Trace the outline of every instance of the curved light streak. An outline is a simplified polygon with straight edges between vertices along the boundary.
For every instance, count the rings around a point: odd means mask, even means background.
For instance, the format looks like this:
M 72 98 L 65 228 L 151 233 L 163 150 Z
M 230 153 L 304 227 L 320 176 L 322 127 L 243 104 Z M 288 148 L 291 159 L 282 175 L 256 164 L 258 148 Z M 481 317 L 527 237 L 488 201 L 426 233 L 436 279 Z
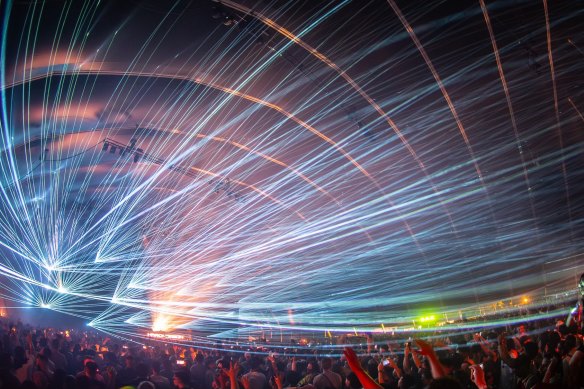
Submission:
M 367 177 L 371 179 L 371 176 L 361 165 L 333 140 L 291 113 L 279 106 L 262 99 L 249 95 L 234 89 L 225 87 L 199 78 L 177 75 L 169 75 L 161 73 L 151 72 L 116 71 L 108 70 L 94 70 L 74 69 L 63 71 L 51 71 L 45 74 L 18 81 L 5 85 L 2 89 L 9 89 L 22 84 L 59 75 L 101 75 L 131 77 L 145 77 L 166 79 L 188 81 L 218 90 L 222 91 L 231 95 L 239 97 L 266 107 L 276 111 L 292 120 L 324 141 L 330 145 L 339 152 Z
M 557 130 L 560 149 L 563 153 L 564 143 L 559 112 L 558 99 L 553 56 L 552 52 L 551 33 L 547 0 L 543 0 L 545 19 L 547 48 L 548 60 L 550 68 L 550 73 L 552 84 L 552 88 L 554 103 L 554 109 L 557 126 Z M 570 192 L 565 162 L 563 160 L 561 164 L 564 182 L 568 214 L 571 221 L 572 218 L 572 214 L 570 202 Z

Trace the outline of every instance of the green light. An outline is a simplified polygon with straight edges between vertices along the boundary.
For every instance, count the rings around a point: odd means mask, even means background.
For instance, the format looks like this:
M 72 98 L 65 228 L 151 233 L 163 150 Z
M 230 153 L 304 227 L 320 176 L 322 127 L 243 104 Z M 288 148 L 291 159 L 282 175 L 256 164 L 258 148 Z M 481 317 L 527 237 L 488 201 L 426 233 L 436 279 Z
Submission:
M 430 324 L 436 322 L 436 316 L 433 314 L 429 315 L 428 315 L 420 317 L 419 320 L 421 323 L 425 323 Z

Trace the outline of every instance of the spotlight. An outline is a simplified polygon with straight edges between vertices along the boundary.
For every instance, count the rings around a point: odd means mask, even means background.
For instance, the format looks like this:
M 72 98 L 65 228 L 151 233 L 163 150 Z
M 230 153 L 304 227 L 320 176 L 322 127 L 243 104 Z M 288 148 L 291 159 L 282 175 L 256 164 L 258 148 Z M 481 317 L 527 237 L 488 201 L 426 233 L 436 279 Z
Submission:
M 230 16 L 228 15 L 224 17 L 223 21 L 223 25 L 229 27 L 235 25 L 236 23 L 235 19 L 234 19 Z
M 232 14 L 224 8 L 221 4 L 217 4 L 212 7 L 213 12 L 211 17 L 215 20 L 221 21 L 223 25 L 228 26 L 232 26 L 236 24 L 237 22 Z
M 113 154 L 117 153 L 116 152 L 116 148 L 117 150 L 116 146 L 112 146 L 110 149 L 110 153 Z
M 105 141 L 104 142 L 102 147 L 102 151 L 105 152 L 107 151 L 109 147 L 109 143 Z
M 51 305 L 49 304 L 41 303 L 40 307 L 42 308 L 49 309 L 51 308 Z
M 171 329 L 170 325 L 169 318 L 162 315 L 159 315 L 154 321 L 152 325 L 152 331 L 157 332 L 166 332 L 170 330 Z

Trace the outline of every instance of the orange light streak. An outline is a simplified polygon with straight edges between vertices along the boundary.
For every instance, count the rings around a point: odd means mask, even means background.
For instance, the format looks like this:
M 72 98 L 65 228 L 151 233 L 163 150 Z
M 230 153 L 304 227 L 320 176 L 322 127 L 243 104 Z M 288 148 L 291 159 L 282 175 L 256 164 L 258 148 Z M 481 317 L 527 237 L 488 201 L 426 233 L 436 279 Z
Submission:
M 221 3 L 232 8 L 251 15 L 290 40 L 303 48 L 316 58 L 335 71 L 339 75 L 375 109 L 385 120 L 424 172 L 426 172 L 425 166 L 398 127 L 395 123 L 379 105 L 352 79 L 349 75 L 326 56 L 305 42 L 297 36 L 271 19 L 261 14 L 231 1 L 227 0 L 223 0 Z
M 462 123 L 447 91 L 438 73 L 429 57 L 412 28 L 393 0 L 387 0 L 389 4 L 400 20 L 421 54 L 434 77 L 446 101 L 455 120 L 469 152 L 473 161 L 473 164 L 481 182 L 484 186 L 484 182 L 482 177 L 482 173 L 476 161 L 476 158 L 465 129 Z
M 553 92 L 555 116 L 557 124 L 560 147 L 560 151 L 562 155 L 562 171 L 565 185 L 567 208 L 570 221 L 572 219 L 570 203 L 570 197 L 565 160 L 563 158 L 563 138 L 559 114 L 558 100 L 557 93 L 553 58 L 551 42 L 551 32 L 549 22 L 549 15 L 548 11 L 547 0 L 543 0 L 544 9 L 546 26 L 548 57 L 550 68 Z
M 510 94 L 504 73 L 497 44 L 488 13 L 484 0 L 479 0 L 492 45 L 498 69 L 499 74 L 505 95 L 514 134 L 517 142 L 519 143 L 520 139 L 510 95 Z M 529 191 L 530 191 L 531 187 L 523 153 L 521 149 L 521 145 L 519 144 L 520 149 L 519 151 L 520 159 L 522 164 L 524 180 Z M 530 201 L 531 209 L 534 220 L 536 215 L 531 192 L 529 192 L 529 199 Z
M 378 113 L 388 124 L 414 159 L 429 181 L 435 194 L 439 192 L 429 176 L 423 162 L 409 143 L 396 124 L 370 96 L 343 70 L 327 57 L 292 33 L 272 20 L 257 12 L 229 0 L 222 0 L 221 4 L 225 5 L 231 8 L 252 16 L 303 48 L 316 58 L 332 69 L 338 74 L 375 109 Z M 404 221 L 407 229 L 418 247 L 416 238 L 408 223 Z M 450 213 L 442 200 L 439 200 L 443 206 L 452 224 L 452 219 Z M 375 179 L 371 178 L 376 187 L 383 193 L 385 193 Z M 483 184 L 482 176 L 479 169 L 479 178 Z M 475 169 L 479 166 L 475 164 Z M 473 163 L 475 159 L 473 154 Z
M 371 179 L 371 175 L 340 146 L 336 142 L 319 131 L 307 123 L 303 121 L 279 106 L 261 99 L 241 92 L 237 90 L 208 83 L 202 81 L 197 79 L 197 83 L 217 89 L 227 93 L 267 107 L 277 111 L 292 120 L 331 145 L 334 149 L 338 151 L 366 176 Z
M 199 78 L 193 78 L 181 75 L 169 75 L 161 73 L 151 72 L 129 72 L 110 70 L 98 70 L 73 69 L 62 71 L 50 71 L 45 74 L 17 81 L 4 86 L 2 89 L 7 89 L 29 82 L 58 75 L 103 75 L 129 77 L 152 77 L 156 78 L 188 81 L 227 93 L 247 100 L 274 110 L 292 120 L 312 133 L 331 145 L 334 149 L 338 151 L 368 178 L 373 179 L 365 168 L 364 168 L 341 147 L 336 142 L 305 122 L 286 110 L 279 106 L 262 99 L 244 93 L 237 90 L 225 87 L 220 85 L 205 81 Z

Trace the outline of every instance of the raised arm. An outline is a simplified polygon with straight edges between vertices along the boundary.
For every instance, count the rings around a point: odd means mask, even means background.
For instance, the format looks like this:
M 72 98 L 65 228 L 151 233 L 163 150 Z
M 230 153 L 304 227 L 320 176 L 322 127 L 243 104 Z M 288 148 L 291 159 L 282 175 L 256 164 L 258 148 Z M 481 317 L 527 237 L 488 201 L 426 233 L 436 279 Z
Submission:
M 411 366 L 409 358 L 410 352 L 410 346 L 409 342 L 406 342 L 404 350 L 404 354 L 403 369 L 406 374 L 411 374 Z
M 267 357 L 268 362 L 269 361 L 272 368 L 272 371 L 275 376 L 279 375 L 278 374 L 278 370 L 275 358 L 271 355 Z
M 492 350 L 490 344 L 485 338 L 480 335 L 478 335 L 475 339 L 482 349 L 484 353 L 488 356 L 490 356 L 493 361 L 493 362 L 497 362 L 498 358 L 498 357 L 497 353 Z
M 223 368 L 223 370 L 229 378 L 230 382 L 230 388 L 233 389 L 238 389 L 237 379 L 237 375 L 240 369 L 239 364 L 237 363 L 233 363 L 231 360 L 229 369 L 227 369 Z
M 389 358 L 388 360 L 389 364 L 394 370 L 397 377 L 400 378 L 402 377 L 402 373 L 400 368 L 397 365 L 393 359 Z
M 362 367 L 358 358 L 358 357 L 353 349 L 347 346 L 344 350 L 344 354 L 351 369 L 355 374 L 359 380 L 364 389 L 382 389 L 381 385 L 378 384 L 373 378 L 368 375 Z
M 417 351 L 411 348 L 412 358 L 417 369 L 423 368 L 422 367 L 422 363 L 419 358 L 418 355 Z
M 370 354 L 374 351 L 374 339 L 372 334 L 371 333 L 367 333 L 366 335 L 367 343 L 367 353 Z
M 426 356 L 428 358 L 430 365 L 433 378 L 436 379 L 441 378 L 445 376 L 445 370 L 443 366 L 440 362 L 434 350 L 430 344 L 420 339 L 416 339 L 415 341 L 419 349 L 421 354 Z
M 501 359 L 511 368 L 515 368 L 516 366 L 515 360 L 510 356 L 507 348 L 506 337 L 506 333 L 502 333 L 499 337 L 498 339 L 499 343 L 498 348 Z
M 479 389 L 487 389 L 488 387 L 485 378 L 484 372 L 482 368 L 478 365 L 473 365 L 469 367 L 471 371 L 471 380 L 478 388 Z
M 382 363 L 381 361 L 378 365 L 378 380 L 377 380 L 379 384 L 384 384 L 385 382 L 383 375 L 384 371 L 383 360 L 382 358 Z

